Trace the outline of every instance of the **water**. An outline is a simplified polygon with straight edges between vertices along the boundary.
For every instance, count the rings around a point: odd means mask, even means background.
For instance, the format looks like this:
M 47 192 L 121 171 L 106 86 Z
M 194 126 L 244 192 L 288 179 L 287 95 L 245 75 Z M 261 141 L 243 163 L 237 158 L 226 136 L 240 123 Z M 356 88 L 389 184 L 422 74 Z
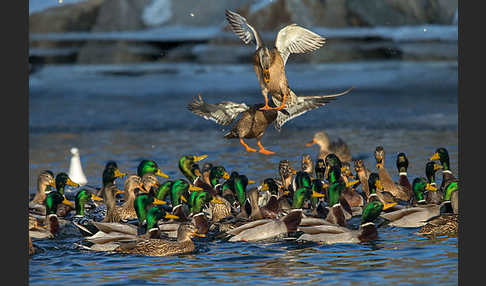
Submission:
M 134 172 L 139 161 L 144 158 L 153 158 L 172 179 L 181 177 L 177 167 L 178 158 L 184 154 L 209 154 L 205 161 L 223 164 L 228 171 L 236 170 L 259 182 L 268 177 L 276 177 L 278 161 L 288 158 L 297 169 L 302 153 L 317 155 L 317 147 L 305 148 L 306 144 L 318 130 L 326 130 L 331 139 L 340 137 L 348 143 L 354 156 L 362 158 L 369 169 L 374 169 L 373 152 L 376 146 L 383 145 L 386 152 L 385 166 L 396 180 L 395 158 L 399 152 L 405 152 L 410 161 L 409 180 L 425 175 L 425 164 L 437 147 L 446 147 L 449 152 L 453 173 L 457 175 L 458 155 L 457 108 L 457 65 L 446 63 L 372 63 L 357 65 L 299 66 L 288 70 L 289 81 L 298 94 L 307 95 L 338 92 L 351 85 L 358 87 L 347 95 L 320 109 L 312 111 L 286 124 L 280 133 L 269 127 L 262 141 L 265 147 L 278 153 L 274 156 L 246 153 L 236 140 L 225 140 L 223 128 L 190 113 L 184 106 L 200 91 L 207 102 L 214 103 L 224 100 L 253 103 L 261 100 L 251 67 L 225 66 L 200 67 L 188 72 L 186 64 L 173 64 L 169 73 L 164 65 L 147 68 L 121 68 L 117 74 L 108 73 L 109 67 L 66 67 L 49 68 L 32 75 L 29 102 L 29 163 L 29 192 L 35 192 L 37 174 L 48 168 L 56 173 L 68 170 L 71 146 L 79 147 L 84 170 L 90 185 L 100 185 L 102 169 L 107 160 L 115 159 L 122 171 Z M 293 242 L 234 243 L 196 239 L 196 253 L 174 257 L 148 257 L 103 253 L 93 253 L 78 249 L 73 245 L 80 242 L 80 236 L 33 242 L 41 252 L 29 259 L 29 283 L 42 285 L 69 284 L 162 284 L 183 281 L 192 284 L 211 284 L 217 282 L 239 284 L 265 284 L 272 283 L 299 284 L 360 285 L 364 284 L 423 285 L 431 284 L 454 285 L 458 283 L 458 246 L 456 237 L 428 238 L 414 234 L 418 230 L 383 227 L 379 229 L 379 239 L 370 243 L 355 245 L 338 244 L 330 246 L 313 244 L 297 244 Z M 417 78 L 421 70 L 424 75 L 424 82 Z M 255 140 L 246 140 L 252 146 L 256 146 Z M 323 78 L 316 81 L 316 72 Z

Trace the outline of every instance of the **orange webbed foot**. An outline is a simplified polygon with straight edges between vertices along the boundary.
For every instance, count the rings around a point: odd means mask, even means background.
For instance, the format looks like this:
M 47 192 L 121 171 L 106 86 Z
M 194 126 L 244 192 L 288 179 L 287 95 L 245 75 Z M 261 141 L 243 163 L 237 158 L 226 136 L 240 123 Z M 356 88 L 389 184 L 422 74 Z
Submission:
M 274 152 L 269 150 L 263 149 L 261 149 L 257 152 L 267 155 L 272 155 L 276 153 Z
M 272 110 L 273 108 L 268 105 L 264 105 L 266 106 L 260 108 L 259 110 Z

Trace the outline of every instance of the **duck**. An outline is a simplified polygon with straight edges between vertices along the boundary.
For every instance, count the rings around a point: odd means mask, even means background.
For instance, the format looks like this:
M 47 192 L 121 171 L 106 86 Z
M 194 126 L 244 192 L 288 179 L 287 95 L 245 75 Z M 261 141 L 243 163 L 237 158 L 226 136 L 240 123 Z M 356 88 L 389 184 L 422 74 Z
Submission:
M 310 241 L 324 244 L 347 243 L 360 243 L 375 240 L 378 238 L 378 232 L 376 226 L 373 221 L 378 218 L 384 207 L 383 203 L 379 201 L 372 201 L 366 205 L 362 213 L 360 226 L 358 230 L 352 230 L 343 226 L 335 225 L 304 226 L 299 227 L 298 230 L 305 232 L 296 240 L 297 242 Z
M 97 230 L 89 221 L 91 218 L 86 207 L 86 205 L 90 204 L 94 201 L 103 201 L 103 198 L 98 197 L 88 189 L 80 189 L 76 195 L 75 200 L 75 209 L 76 213 L 71 221 L 79 230 L 82 235 L 85 236 L 93 235 Z
M 227 233 L 230 237 L 228 241 L 232 242 L 241 241 L 251 242 L 279 238 L 289 234 L 295 232 L 302 218 L 302 209 L 292 209 L 288 214 L 278 219 L 261 219 L 249 222 L 242 225 L 231 230 L 227 231 Z
M 258 80 L 260 84 L 262 94 L 265 100 L 265 105 L 259 108 L 263 110 L 279 110 L 290 106 L 296 102 L 296 97 L 290 89 L 288 83 L 285 73 L 285 65 L 289 55 L 292 53 L 305 53 L 317 50 L 325 44 L 325 38 L 309 30 L 295 24 L 288 25 L 279 31 L 275 40 L 274 48 L 269 48 L 265 46 L 258 32 L 247 22 L 246 18 L 235 12 L 226 9 L 226 18 L 232 31 L 246 44 L 252 42 L 256 44 L 256 50 L 253 56 L 253 66 Z M 272 101 L 278 106 L 273 108 L 268 105 L 268 93 L 271 93 Z
M 354 168 L 360 182 L 361 188 L 361 190 L 366 200 L 368 200 L 368 198 L 370 194 L 368 183 L 368 179 L 371 172 L 369 169 L 367 169 L 362 160 L 359 159 L 354 161 Z
M 46 193 L 50 191 L 54 188 L 56 187 L 55 182 L 54 174 L 52 171 L 48 170 L 44 170 L 38 175 L 37 182 L 37 191 L 34 197 L 31 201 L 31 203 L 36 204 L 43 204 L 46 196 Z
M 326 156 L 331 153 L 335 154 L 341 162 L 351 162 L 352 158 L 349 146 L 340 138 L 336 141 L 331 142 L 328 135 L 325 131 L 321 131 L 314 134 L 312 141 L 308 142 L 305 147 L 309 147 L 314 145 L 318 145 L 320 149 L 318 156 L 319 159 L 325 160 Z
M 172 212 L 183 220 L 187 218 L 192 211 L 190 205 L 186 209 L 184 204 L 190 204 L 192 197 L 197 195 L 199 192 L 203 191 L 203 189 L 195 186 L 183 179 L 177 179 L 171 184 L 169 194 L 172 207 Z M 200 210 L 196 211 L 199 212 Z
M 405 202 L 409 202 L 412 196 L 404 187 L 394 182 L 385 167 L 385 152 L 383 146 L 377 146 L 375 150 L 375 154 L 376 164 L 381 183 L 384 189 L 384 191 L 390 193 L 396 200 L 400 200 Z
M 444 194 L 437 188 L 435 180 L 435 172 L 443 167 L 433 161 L 430 161 L 426 163 L 426 165 L 425 171 L 428 184 L 428 188 L 426 188 L 425 196 L 424 200 L 425 198 L 426 203 L 433 204 L 441 204 L 443 199 Z
M 137 254 L 147 256 L 171 256 L 188 253 L 195 251 L 195 245 L 191 238 L 195 236 L 202 237 L 206 235 L 198 233 L 197 227 L 190 223 L 186 223 L 184 224 L 180 224 L 177 231 L 177 239 L 176 241 L 157 238 L 137 239 L 134 242 L 130 241 L 126 242 L 122 241 L 118 247 L 113 251 L 128 254 Z
M 81 186 L 85 185 L 89 182 L 88 181 L 83 171 L 81 162 L 80 157 L 79 149 L 75 147 L 74 147 L 70 149 L 70 151 L 72 155 L 70 161 L 69 171 L 68 174 L 71 179 L 75 182 Z
M 209 202 L 209 206 L 205 210 L 205 212 L 210 214 L 211 220 L 213 222 L 217 222 L 223 218 L 232 216 L 231 208 L 231 204 L 225 199 L 221 195 L 221 190 L 222 184 L 218 183 L 221 178 L 227 180 L 231 178 L 223 166 L 217 165 L 219 166 L 213 166 L 210 171 L 209 176 L 210 187 L 209 192 L 213 199 Z
M 308 173 L 310 175 L 311 179 L 314 179 L 313 168 L 313 162 L 310 154 L 303 154 L 301 160 L 301 171 L 304 172 Z
M 200 156 L 194 155 L 184 155 L 179 159 L 178 166 L 181 173 L 194 185 L 195 181 L 199 176 L 194 173 L 195 170 L 200 171 L 197 169 L 193 169 L 194 165 L 198 162 L 208 157 L 209 156 L 205 154 Z
M 410 228 L 423 227 L 427 222 L 427 220 L 440 215 L 445 209 L 445 201 L 441 205 L 431 204 L 421 204 L 412 207 L 408 207 L 394 211 L 386 213 L 381 214 L 381 218 L 382 217 L 387 220 L 387 224 L 391 226 Z M 424 201 L 423 194 L 428 184 L 426 178 L 420 177 L 413 180 L 412 187 L 414 194 L 418 197 L 415 199 L 419 202 Z
M 378 200 L 382 202 L 386 206 L 385 210 L 394 211 L 405 208 L 401 205 L 398 205 L 393 196 L 387 192 L 383 190 L 383 186 L 382 186 L 380 178 L 378 174 L 373 172 L 369 175 L 368 182 L 368 187 L 370 194 L 367 199 L 367 202 Z
M 127 176 L 127 173 L 121 172 L 118 167 L 117 163 L 114 161 L 109 161 L 105 164 L 105 168 L 103 169 L 102 176 L 102 184 L 101 188 L 96 188 L 95 187 L 96 191 L 95 195 L 99 197 L 103 197 L 104 193 L 104 189 L 106 185 L 111 184 L 115 184 L 115 180 L 122 177 Z M 86 187 L 88 186 L 83 186 Z
M 324 159 L 317 159 L 316 161 L 314 170 L 316 179 L 317 179 L 324 182 L 325 178 L 326 167 Z
M 169 176 L 160 170 L 160 169 L 157 163 L 153 160 L 143 159 L 139 164 L 137 168 L 137 175 L 142 178 L 146 174 L 151 174 L 156 175 L 160 177 L 167 178 L 169 178 Z
M 40 217 L 29 215 L 29 236 L 36 238 L 51 238 L 60 233 L 60 232 L 65 226 L 69 224 L 69 221 L 61 218 L 57 215 L 60 204 L 64 204 L 72 208 L 76 207 L 72 202 L 67 200 L 63 194 L 57 190 L 49 192 L 46 196 L 45 202 L 45 208 L 46 212 L 44 217 Z M 45 231 L 46 228 L 50 233 L 50 234 Z
M 396 165 L 399 173 L 399 178 L 398 185 L 401 186 L 402 190 L 406 193 L 408 194 L 409 200 L 409 201 L 413 198 L 413 194 L 412 187 L 408 179 L 407 171 L 408 169 L 409 163 L 408 158 L 407 158 L 405 153 L 401 152 L 397 155 L 396 161 Z
M 283 125 L 290 120 L 299 116 L 313 109 L 323 106 L 328 103 L 349 92 L 352 88 L 343 92 L 330 95 L 308 96 L 302 96 L 296 97 L 296 101 L 293 105 L 286 108 L 286 113 L 275 110 L 261 110 L 262 104 L 256 104 L 248 106 L 244 103 L 239 104 L 231 101 L 224 101 L 217 104 L 206 103 L 199 94 L 198 99 L 194 98 L 192 102 L 187 105 L 188 110 L 197 115 L 202 117 L 207 120 L 211 120 L 222 126 L 226 126 L 232 124 L 239 115 L 239 118 L 233 125 L 230 131 L 223 136 L 227 139 L 239 139 L 240 144 L 244 147 L 247 152 L 258 152 L 265 155 L 273 155 L 276 153 L 266 149 L 261 145 L 261 140 L 268 126 L 273 123 L 276 130 L 280 131 Z M 245 143 L 244 139 L 257 139 L 258 151 Z
M 430 235 L 434 236 L 439 235 L 449 235 L 458 236 L 459 218 L 458 214 L 444 214 L 439 216 L 438 216 L 428 220 L 426 225 L 422 226 L 417 233 L 423 235 Z
M 453 175 L 451 170 L 450 169 L 450 161 L 448 152 L 446 148 L 442 147 L 439 147 L 435 152 L 429 159 L 431 161 L 435 160 L 439 160 L 440 164 L 442 167 L 442 182 L 440 188 L 439 188 L 441 192 L 445 192 L 444 191 L 449 183 L 454 182 L 458 182 L 458 179 Z

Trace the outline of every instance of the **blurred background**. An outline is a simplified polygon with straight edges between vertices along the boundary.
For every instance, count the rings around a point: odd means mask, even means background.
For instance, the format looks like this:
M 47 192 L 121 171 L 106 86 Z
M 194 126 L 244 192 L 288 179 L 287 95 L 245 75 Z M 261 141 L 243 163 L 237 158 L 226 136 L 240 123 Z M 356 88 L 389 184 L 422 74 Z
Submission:
M 212 153 L 208 160 L 219 161 L 229 168 L 245 168 L 260 179 L 265 175 L 276 175 L 276 165 L 280 159 L 294 160 L 296 165 L 303 152 L 317 155 L 317 148 L 304 148 L 315 132 L 326 129 L 332 140 L 341 137 L 352 147 L 352 152 L 360 156 L 370 156 L 377 145 L 383 145 L 390 156 L 387 162 L 393 170 L 396 153 L 405 151 L 411 160 L 411 169 L 415 175 L 424 175 L 425 161 L 440 144 L 450 149 L 453 168 L 457 165 L 457 75 L 458 0 L 304 0 L 238 0 L 230 1 L 208 0 L 202 1 L 176 0 L 29 0 L 29 112 L 30 192 L 34 191 L 37 173 L 41 170 L 67 171 L 71 147 L 78 147 L 89 181 L 96 185 L 101 183 L 100 175 L 105 161 L 113 159 L 132 172 L 141 158 L 150 157 L 156 160 L 167 173 L 179 176 L 176 166 L 177 158 L 185 153 Z M 222 139 L 224 128 L 190 113 L 185 106 L 199 92 L 210 104 L 228 100 L 250 104 L 263 102 L 251 60 L 255 47 L 245 44 L 229 30 L 224 14 L 226 8 L 242 14 L 261 34 L 268 45 L 272 44 L 279 29 L 294 22 L 327 38 L 325 46 L 315 52 L 290 56 L 285 68 L 290 86 L 298 95 L 313 95 L 339 92 L 352 86 L 357 87 L 351 93 L 318 110 L 312 111 L 286 124 L 280 133 L 269 127 L 262 144 L 278 154 L 270 157 L 245 153 L 237 141 Z M 366 157 L 370 167 L 375 165 L 371 157 Z

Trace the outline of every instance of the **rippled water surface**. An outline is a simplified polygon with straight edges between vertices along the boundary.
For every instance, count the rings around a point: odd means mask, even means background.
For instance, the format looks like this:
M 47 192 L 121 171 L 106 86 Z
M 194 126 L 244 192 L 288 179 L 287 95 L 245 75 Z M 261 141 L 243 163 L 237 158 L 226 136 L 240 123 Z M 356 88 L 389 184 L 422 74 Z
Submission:
M 348 143 L 354 156 L 363 159 L 368 168 L 375 169 L 372 154 L 377 145 L 383 145 L 387 154 L 385 165 L 396 180 L 395 158 L 399 152 L 405 152 L 410 161 L 409 180 L 425 175 L 425 162 L 439 146 L 448 148 L 454 175 L 458 172 L 457 87 L 450 79 L 458 76 L 453 64 L 444 81 L 424 83 L 423 89 L 415 83 L 411 88 L 398 88 L 392 83 L 384 83 L 374 88 L 357 88 L 349 94 L 318 110 L 312 111 L 288 123 L 280 133 L 269 127 L 263 139 L 263 145 L 278 154 L 274 156 L 245 153 L 237 140 L 225 140 L 223 128 L 190 113 L 184 107 L 199 90 L 186 87 L 176 92 L 178 85 L 184 86 L 176 74 L 151 74 L 139 76 L 96 74 L 92 71 L 78 72 L 51 71 L 32 75 L 29 102 L 30 134 L 29 138 L 30 192 L 35 192 L 37 175 L 42 170 L 69 171 L 69 149 L 74 146 L 79 147 L 84 170 L 90 185 L 100 185 L 103 166 L 109 160 L 116 160 L 122 171 L 134 172 L 139 161 L 144 158 L 153 158 L 172 179 L 182 177 L 177 168 L 177 159 L 184 154 L 208 154 L 207 161 L 222 164 L 229 171 L 235 170 L 257 181 L 277 176 L 277 163 L 288 158 L 296 168 L 300 168 L 299 158 L 305 152 L 317 156 L 317 147 L 305 148 L 306 144 L 318 130 L 326 130 L 332 139 L 340 137 Z M 457 237 L 428 238 L 414 234 L 418 229 L 404 229 L 385 226 L 379 229 L 379 239 L 370 243 L 355 245 L 338 244 L 331 246 L 278 241 L 261 243 L 234 243 L 196 239 L 197 252 L 187 255 L 159 258 L 103 253 L 93 253 L 77 249 L 75 244 L 80 242 L 81 237 L 67 237 L 50 240 L 33 240 L 40 252 L 31 257 L 29 267 L 30 283 L 47 285 L 62 284 L 157 284 L 172 283 L 207 284 L 218 282 L 241 284 L 264 284 L 277 282 L 291 284 L 309 283 L 337 285 L 388 284 L 398 285 L 457 284 L 458 250 Z M 251 69 L 242 69 L 238 77 L 229 73 L 225 79 L 230 82 L 239 80 L 253 88 L 241 93 L 230 85 L 212 91 L 211 85 L 218 85 L 222 71 L 215 68 L 215 81 L 206 81 L 207 71 L 194 72 L 194 80 L 206 85 L 202 94 L 207 102 L 214 103 L 224 100 L 253 103 L 261 100 Z M 290 69 L 286 76 L 297 79 L 294 85 L 303 86 L 297 93 L 303 95 L 338 92 L 345 89 L 332 84 L 332 70 L 312 71 L 328 74 L 329 88 L 321 88 L 322 83 L 306 77 L 299 78 L 299 71 Z M 366 65 L 336 79 L 348 86 L 367 81 Z M 424 67 L 418 65 L 392 67 L 382 73 L 383 78 L 395 71 L 404 74 L 419 69 L 444 72 L 444 67 L 431 65 Z M 253 140 L 247 140 L 250 145 L 257 145 Z M 49 81 L 48 74 L 57 79 Z

